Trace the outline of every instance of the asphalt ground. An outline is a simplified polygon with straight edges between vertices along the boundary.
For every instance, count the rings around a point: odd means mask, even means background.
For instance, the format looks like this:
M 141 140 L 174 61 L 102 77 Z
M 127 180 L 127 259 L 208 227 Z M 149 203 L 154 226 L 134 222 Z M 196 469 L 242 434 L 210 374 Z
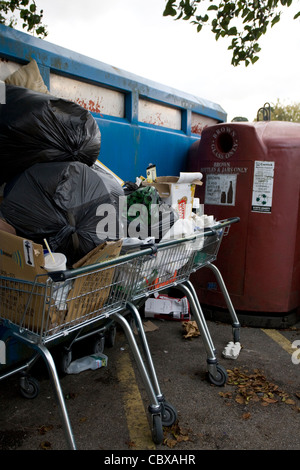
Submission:
M 147 319 L 145 325 L 146 337 L 151 353 L 160 389 L 166 399 L 177 411 L 177 420 L 172 426 L 164 427 L 164 437 L 161 444 L 153 444 L 148 406 L 151 402 L 127 339 L 122 329 L 118 326 L 113 347 L 105 347 L 104 352 L 108 357 L 108 365 L 95 371 L 89 370 L 76 375 L 69 375 L 59 372 L 59 377 L 77 451 L 98 451 L 98 463 L 123 463 L 118 459 L 144 455 L 154 459 L 162 455 L 182 458 L 203 455 L 200 451 L 295 451 L 300 449 L 300 322 L 284 330 L 276 330 L 242 326 L 240 333 L 241 351 L 236 359 L 226 359 L 221 355 L 224 348 L 232 338 L 232 329 L 229 323 L 206 320 L 216 349 L 219 364 L 227 370 L 228 380 L 224 386 L 215 386 L 208 380 L 207 367 L 207 354 L 202 336 L 185 337 L 186 331 L 182 322 Z M 35 399 L 26 399 L 20 395 L 19 379 L 17 373 L 0 382 L 0 449 L 4 451 L 15 450 L 24 451 L 47 450 L 53 452 L 67 450 L 68 446 L 58 407 L 44 362 L 40 359 L 31 372 L 40 383 L 40 392 Z M 89 354 L 90 339 L 74 345 L 73 358 Z M 60 347 L 52 351 L 59 371 Z

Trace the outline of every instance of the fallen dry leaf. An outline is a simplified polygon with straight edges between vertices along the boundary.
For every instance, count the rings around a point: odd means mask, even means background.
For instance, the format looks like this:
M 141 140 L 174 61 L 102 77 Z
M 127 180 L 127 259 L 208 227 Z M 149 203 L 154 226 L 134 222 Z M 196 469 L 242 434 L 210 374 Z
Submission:
M 177 444 L 177 440 L 169 438 L 168 438 L 166 439 L 165 439 L 163 443 L 169 447 L 170 448 L 176 447 L 174 446 Z
M 52 446 L 50 442 L 48 441 L 43 441 L 40 445 L 41 449 L 46 450 L 51 450 Z
M 232 398 L 232 393 L 230 392 L 219 392 L 219 395 L 225 398 Z
M 244 396 L 243 398 L 241 395 L 237 395 L 237 397 L 235 399 L 236 402 L 240 404 L 244 404 L 245 402 Z
M 45 434 L 53 429 L 53 425 L 47 425 L 49 426 L 44 425 L 42 426 L 38 429 L 39 434 L 41 435 L 45 435 Z
M 189 440 L 189 436 L 181 435 L 180 434 L 177 438 L 177 442 L 182 442 L 187 441 Z
M 288 399 L 284 402 L 287 404 L 291 405 L 295 405 L 295 401 L 291 399 Z
M 278 400 L 267 397 L 262 397 L 262 400 L 266 403 L 270 404 L 271 403 L 277 403 L 278 401 Z
M 178 443 L 191 440 L 190 439 L 189 434 L 189 430 L 181 427 L 180 426 L 177 420 L 172 426 L 168 427 L 164 427 L 164 437 L 163 444 L 166 445 L 171 448 L 175 447 L 177 443 Z
M 136 443 L 133 441 L 127 441 L 126 444 L 127 444 L 129 448 L 135 448 L 136 447 Z
M 228 378 L 227 384 L 230 386 L 234 386 L 236 390 L 236 394 L 232 396 L 238 404 L 246 405 L 252 402 L 260 402 L 262 406 L 268 406 L 268 405 L 282 402 L 291 405 L 295 405 L 295 403 L 285 391 L 279 389 L 278 385 L 271 383 L 273 382 L 268 381 L 264 374 L 256 368 L 252 373 L 247 370 L 243 370 L 235 367 L 233 370 L 227 370 Z M 230 394 L 222 392 L 218 394 L 225 398 L 230 398 Z
M 184 338 L 190 338 L 199 336 L 200 334 L 197 324 L 195 321 L 190 321 L 186 322 L 182 322 L 184 323 L 182 325 L 186 333 L 184 336 Z

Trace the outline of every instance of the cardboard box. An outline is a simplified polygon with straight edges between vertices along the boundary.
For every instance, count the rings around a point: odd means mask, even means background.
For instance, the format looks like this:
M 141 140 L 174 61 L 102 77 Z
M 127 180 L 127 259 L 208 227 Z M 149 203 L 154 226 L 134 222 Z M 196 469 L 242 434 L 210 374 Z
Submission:
M 27 239 L 15 235 L 6 231 L 0 230 L 0 275 L 18 279 L 33 281 L 37 274 L 45 274 L 44 265 L 44 257 L 42 245 L 37 244 Z
M 99 309 L 101 309 L 109 296 L 115 268 L 108 268 L 76 278 L 73 287 L 69 293 L 67 302 L 68 306 L 67 313 L 65 319 L 65 323 L 73 322 L 74 320 L 81 319 L 87 316 L 89 319 L 99 315 Z M 118 257 L 122 247 L 122 240 L 114 242 L 106 242 L 98 246 L 73 266 L 73 268 L 77 268 L 106 261 Z
M 50 298 L 50 288 L 45 285 L 48 275 L 44 268 L 44 261 L 43 246 L 4 231 L 0 231 L 0 276 L 10 278 L 9 281 L 0 278 L 0 317 L 10 320 L 15 324 L 29 329 L 30 331 L 39 332 L 42 326 L 44 332 L 57 332 L 62 326 L 75 319 L 81 319 L 86 314 L 95 311 L 95 316 L 99 314 L 98 310 L 103 306 L 109 295 L 110 287 L 114 272 L 114 267 L 110 268 L 75 279 L 73 285 L 68 286 L 67 283 L 54 283 L 55 293 L 63 291 L 67 292 L 64 302 L 59 302 L 60 297 L 55 298 L 55 295 Z M 78 267 L 98 263 L 118 256 L 123 242 L 107 242 L 97 247 L 73 266 Z M 36 275 L 44 274 L 39 279 L 40 285 L 34 283 Z M 43 318 L 44 308 L 45 310 L 45 318 Z
M 37 275 L 41 274 L 45 274 L 43 247 L 31 241 L 4 231 L 0 231 L 0 276 L 11 279 L 0 279 L 0 307 L 1 317 L 10 320 L 17 325 L 36 330 L 41 326 L 44 303 L 45 288 L 33 284 Z M 45 283 L 46 277 L 41 281 Z
M 155 187 L 163 201 L 171 206 L 178 211 L 180 218 L 186 218 L 191 217 L 196 184 L 198 186 L 203 184 L 199 178 L 195 177 L 193 173 L 190 173 L 190 177 L 184 178 L 171 176 L 157 177 L 155 183 L 149 183 L 144 180 L 143 185 L 151 185 Z

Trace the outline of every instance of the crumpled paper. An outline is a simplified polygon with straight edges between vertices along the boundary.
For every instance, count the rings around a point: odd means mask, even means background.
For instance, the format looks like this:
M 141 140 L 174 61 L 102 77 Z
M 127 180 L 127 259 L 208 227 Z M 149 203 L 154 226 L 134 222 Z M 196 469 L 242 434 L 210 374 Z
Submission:
M 184 338 L 188 338 L 195 337 L 199 336 L 200 334 L 197 324 L 195 321 L 187 321 L 189 322 L 184 322 L 182 325 L 185 331 Z

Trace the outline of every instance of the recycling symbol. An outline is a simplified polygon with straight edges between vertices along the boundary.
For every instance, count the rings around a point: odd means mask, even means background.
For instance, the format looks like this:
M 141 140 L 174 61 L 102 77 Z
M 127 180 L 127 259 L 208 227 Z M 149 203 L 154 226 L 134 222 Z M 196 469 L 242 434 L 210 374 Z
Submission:
M 256 200 L 257 204 L 259 204 L 263 205 L 263 206 L 267 204 L 267 201 L 268 199 L 266 194 L 262 194 L 258 196 L 257 195 Z

